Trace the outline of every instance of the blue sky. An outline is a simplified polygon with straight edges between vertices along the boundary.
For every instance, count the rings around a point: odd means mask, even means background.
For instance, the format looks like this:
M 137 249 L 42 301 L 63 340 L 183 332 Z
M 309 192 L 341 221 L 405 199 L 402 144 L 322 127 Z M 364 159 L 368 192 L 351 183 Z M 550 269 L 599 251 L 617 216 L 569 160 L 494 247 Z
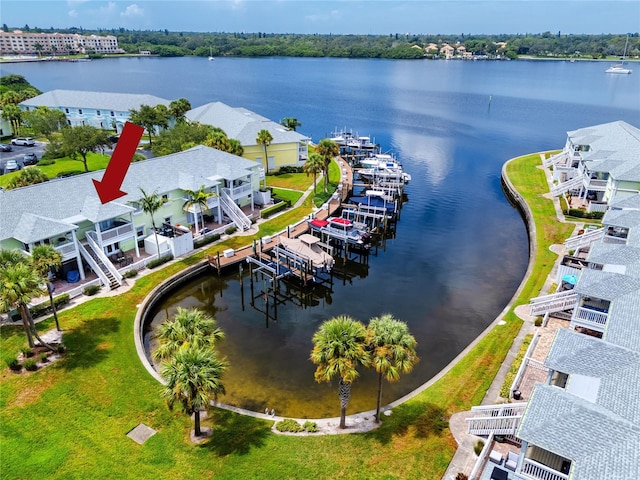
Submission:
M 0 21 L 12 27 L 22 27 L 27 23 L 30 27 L 55 28 L 76 26 L 88 29 L 121 27 L 130 29 L 184 31 L 348 34 L 431 33 L 473 33 L 541 33 L 545 31 L 568 33 L 631 33 L 640 31 L 640 0 L 469 0 L 451 1 L 429 0 L 347 0 L 317 1 L 295 0 L 110 0 L 1 0 L 0 5 Z

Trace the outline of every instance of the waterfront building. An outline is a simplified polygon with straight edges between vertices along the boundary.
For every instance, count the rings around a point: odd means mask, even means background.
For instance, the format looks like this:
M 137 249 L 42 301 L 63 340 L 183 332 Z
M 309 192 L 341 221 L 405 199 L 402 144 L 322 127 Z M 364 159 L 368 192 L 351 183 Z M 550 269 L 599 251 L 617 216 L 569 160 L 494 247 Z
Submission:
M 92 53 L 103 54 L 110 54 L 125 53 L 118 46 L 117 36 L 109 35 L 85 35 L 66 33 L 45 33 L 25 32 L 17 29 L 11 32 L 0 31 L 0 55 L 47 55 L 66 54 L 78 52 L 84 54 Z
M 244 150 L 243 157 L 255 161 L 264 166 L 265 151 L 263 146 L 257 142 L 258 131 L 268 130 L 273 139 L 267 148 L 267 171 L 273 171 L 285 166 L 301 166 L 306 162 L 308 155 L 308 144 L 310 138 L 295 131 L 289 130 L 284 126 L 245 108 L 238 108 L 229 106 L 221 102 L 212 102 L 190 110 L 185 116 L 189 120 L 223 129 L 228 138 L 239 140 Z
M 44 106 L 64 112 L 69 125 L 73 126 L 84 125 L 90 125 L 105 129 L 115 129 L 119 134 L 130 116 L 130 110 L 134 109 L 139 110 L 142 105 L 153 106 L 162 105 L 169 107 L 170 101 L 156 96 L 145 94 L 135 94 L 66 90 L 59 89 L 50 91 L 24 101 L 20 103 L 20 108 L 27 111 L 40 106 Z
M 105 285 L 117 287 L 122 278 L 115 263 L 126 257 L 135 263 L 141 259 L 141 246 L 151 256 L 171 251 L 174 257 L 194 249 L 192 231 L 195 236 L 216 232 L 200 232 L 197 225 L 207 216 L 214 223 L 221 225 L 221 231 L 229 227 L 229 221 L 242 231 L 251 226 L 250 212 L 246 215 L 242 209 L 254 211 L 254 192 L 259 190 L 260 166 L 255 162 L 205 146 L 197 146 L 182 152 L 138 162 L 131 164 L 121 188 L 127 195 L 102 205 L 92 181 L 101 179 L 105 171 L 92 172 L 11 190 L 0 190 L 0 249 L 18 249 L 28 253 L 37 244 L 51 244 L 63 255 L 62 275 L 75 270 L 83 280 L 86 267 L 94 271 Z M 139 202 L 143 197 L 140 188 L 148 193 L 157 192 L 166 202 L 154 215 L 156 227 L 163 226 L 158 236 L 161 241 L 158 253 L 153 233 L 151 216 L 143 212 Z M 201 189 L 210 195 L 206 200 L 207 208 L 190 204 L 188 192 Z

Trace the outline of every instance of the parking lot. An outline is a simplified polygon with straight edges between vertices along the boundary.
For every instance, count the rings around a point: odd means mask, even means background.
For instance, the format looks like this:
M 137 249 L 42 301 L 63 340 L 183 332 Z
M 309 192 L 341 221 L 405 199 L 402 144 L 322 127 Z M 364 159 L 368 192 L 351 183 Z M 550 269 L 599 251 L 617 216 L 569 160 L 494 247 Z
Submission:
M 5 165 L 8 160 L 15 160 L 18 165 L 22 166 L 23 158 L 26 153 L 35 153 L 38 159 L 42 158 L 46 144 L 45 142 L 36 141 L 36 145 L 31 147 L 25 146 L 11 145 L 13 150 L 10 152 L 4 152 L 0 151 L 0 174 L 4 174 Z M 0 143 L 10 144 L 10 140 L 5 140 Z

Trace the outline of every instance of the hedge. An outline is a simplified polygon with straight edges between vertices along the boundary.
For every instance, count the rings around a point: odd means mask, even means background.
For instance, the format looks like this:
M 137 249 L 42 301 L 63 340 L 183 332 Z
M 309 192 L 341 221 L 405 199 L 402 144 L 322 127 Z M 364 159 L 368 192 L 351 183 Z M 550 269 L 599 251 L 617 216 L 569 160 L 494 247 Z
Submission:
M 33 306 L 29 309 L 33 318 L 53 313 L 50 302 L 46 301 L 39 304 Z M 60 308 L 60 307 L 69 303 L 70 301 L 70 295 L 65 293 L 58 296 L 54 298 L 54 302 L 56 309 Z
M 283 201 L 279 203 L 270 207 L 264 209 L 260 212 L 261 218 L 265 219 L 274 214 L 278 212 L 287 208 L 288 206 L 287 202 Z

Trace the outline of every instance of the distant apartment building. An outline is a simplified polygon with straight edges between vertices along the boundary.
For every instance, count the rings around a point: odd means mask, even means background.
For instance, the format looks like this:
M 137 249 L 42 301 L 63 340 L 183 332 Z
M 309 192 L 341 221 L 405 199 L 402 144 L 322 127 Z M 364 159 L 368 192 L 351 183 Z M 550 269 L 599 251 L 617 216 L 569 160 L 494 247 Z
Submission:
M 85 54 L 92 53 L 125 53 L 118 46 L 117 38 L 112 35 L 101 36 L 97 35 L 85 35 L 65 33 L 38 33 L 16 30 L 12 32 L 0 32 L 0 54 L 5 55 L 36 54 L 45 54 L 49 55 L 62 54 L 67 54 L 71 52 L 77 52 Z

